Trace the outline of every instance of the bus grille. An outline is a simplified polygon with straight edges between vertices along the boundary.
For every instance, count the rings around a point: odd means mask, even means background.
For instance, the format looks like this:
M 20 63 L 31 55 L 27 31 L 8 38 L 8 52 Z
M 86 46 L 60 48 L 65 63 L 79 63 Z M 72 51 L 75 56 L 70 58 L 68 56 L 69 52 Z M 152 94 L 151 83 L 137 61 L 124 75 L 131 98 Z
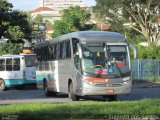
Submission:
M 100 87 L 120 87 L 124 85 L 121 83 L 108 84 L 104 84 L 99 83 L 95 84 L 95 86 Z

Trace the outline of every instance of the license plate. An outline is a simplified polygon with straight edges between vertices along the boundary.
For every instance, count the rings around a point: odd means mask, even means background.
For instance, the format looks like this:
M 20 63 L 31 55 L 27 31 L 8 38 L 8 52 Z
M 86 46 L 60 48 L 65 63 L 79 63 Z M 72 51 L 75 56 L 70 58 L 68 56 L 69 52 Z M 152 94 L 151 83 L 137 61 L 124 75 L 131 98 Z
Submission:
M 112 89 L 106 89 L 105 92 L 108 93 L 113 93 L 115 91 Z

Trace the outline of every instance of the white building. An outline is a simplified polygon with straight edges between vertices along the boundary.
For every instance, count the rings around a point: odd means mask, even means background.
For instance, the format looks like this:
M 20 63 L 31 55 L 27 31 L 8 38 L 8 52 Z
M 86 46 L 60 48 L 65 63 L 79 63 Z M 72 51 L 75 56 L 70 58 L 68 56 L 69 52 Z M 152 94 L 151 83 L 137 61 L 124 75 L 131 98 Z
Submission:
M 53 9 L 62 10 L 70 7 L 71 6 L 77 6 L 84 7 L 84 3 L 83 0 L 40 0 L 39 3 L 39 7 L 48 7 Z
M 56 20 L 60 20 L 61 19 L 61 15 L 58 10 L 56 10 L 46 7 L 40 7 L 31 11 L 31 16 L 33 20 L 37 15 L 41 15 L 42 16 L 44 21 L 48 21 L 48 23 L 46 23 L 46 28 L 45 35 L 47 39 L 50 39 L 52 35 L 53 31 L 54 33 L 53 29 L 53 25 Z
M 59 20 L 61 19 L 61 15 L 58 10 L 56 10 L 46 7 L 39 7 L 39 8 L 32 10 L 31 13 L 32 18 L 34 18 L 38 15 L 41 15 L 43 17 L 44 21 L 47 20 L 51 23 L 54 23 L 54 21 Z

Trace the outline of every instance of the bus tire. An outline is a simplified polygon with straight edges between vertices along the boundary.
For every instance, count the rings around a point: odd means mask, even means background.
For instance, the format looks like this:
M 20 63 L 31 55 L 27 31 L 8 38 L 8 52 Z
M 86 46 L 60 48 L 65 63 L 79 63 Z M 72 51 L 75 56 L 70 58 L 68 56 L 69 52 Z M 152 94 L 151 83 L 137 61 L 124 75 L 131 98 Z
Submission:
M 3 79 L 0 79 L 0 91 L 5 91 L 6 90 L 5 83 Z
M 110 95 L 108 96 L 109 100 L 107 101 L 117 101 L 117 95 Z
M 57 94 L 57 92 L 54 92 L 48 91 L 46 79 L 43 83 L 43 87 L 45 94 L 47 97 L 56 96 Z
M 71 99 L 73 101 L 79 101 L 79 96 L 75 95 L 73 87 L 73 83 L 71 82 L 69 85 L 69 99 Z

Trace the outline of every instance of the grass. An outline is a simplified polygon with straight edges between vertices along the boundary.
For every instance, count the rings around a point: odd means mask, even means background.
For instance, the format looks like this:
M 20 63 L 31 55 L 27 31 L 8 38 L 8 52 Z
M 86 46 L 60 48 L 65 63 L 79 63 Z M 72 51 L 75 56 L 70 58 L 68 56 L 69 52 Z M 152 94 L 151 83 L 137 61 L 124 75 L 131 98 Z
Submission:
M 149 78 L 145 80 L 134 79 L 133 82 L 133 84 L 143 83 L 150 82 L 160 82 L 160 78 L 155 79 L 153 78 Z
M 124 115 L 133 116 L 131 115 L 136 115 L 140 117 L 151 115 L 156 115 L 156 117 L 160 117 L 160 99 L 143 99 L 145 100 L 135 101 L 127 101 L 107 102 L 86 102 L 59 104 L 38 103 L 28 104 L 21 104 L 1 105 L 0 108 L 0 113 L 1 117 L 3 117 L 7 115 L 14 115 L 18 116 L 18 119 L 23 120 L 33 120 L 31 119 L 37 120 L 41 120 L 60 119 L 108 119 L 112 115 L 120 115 L 118 116 Z

